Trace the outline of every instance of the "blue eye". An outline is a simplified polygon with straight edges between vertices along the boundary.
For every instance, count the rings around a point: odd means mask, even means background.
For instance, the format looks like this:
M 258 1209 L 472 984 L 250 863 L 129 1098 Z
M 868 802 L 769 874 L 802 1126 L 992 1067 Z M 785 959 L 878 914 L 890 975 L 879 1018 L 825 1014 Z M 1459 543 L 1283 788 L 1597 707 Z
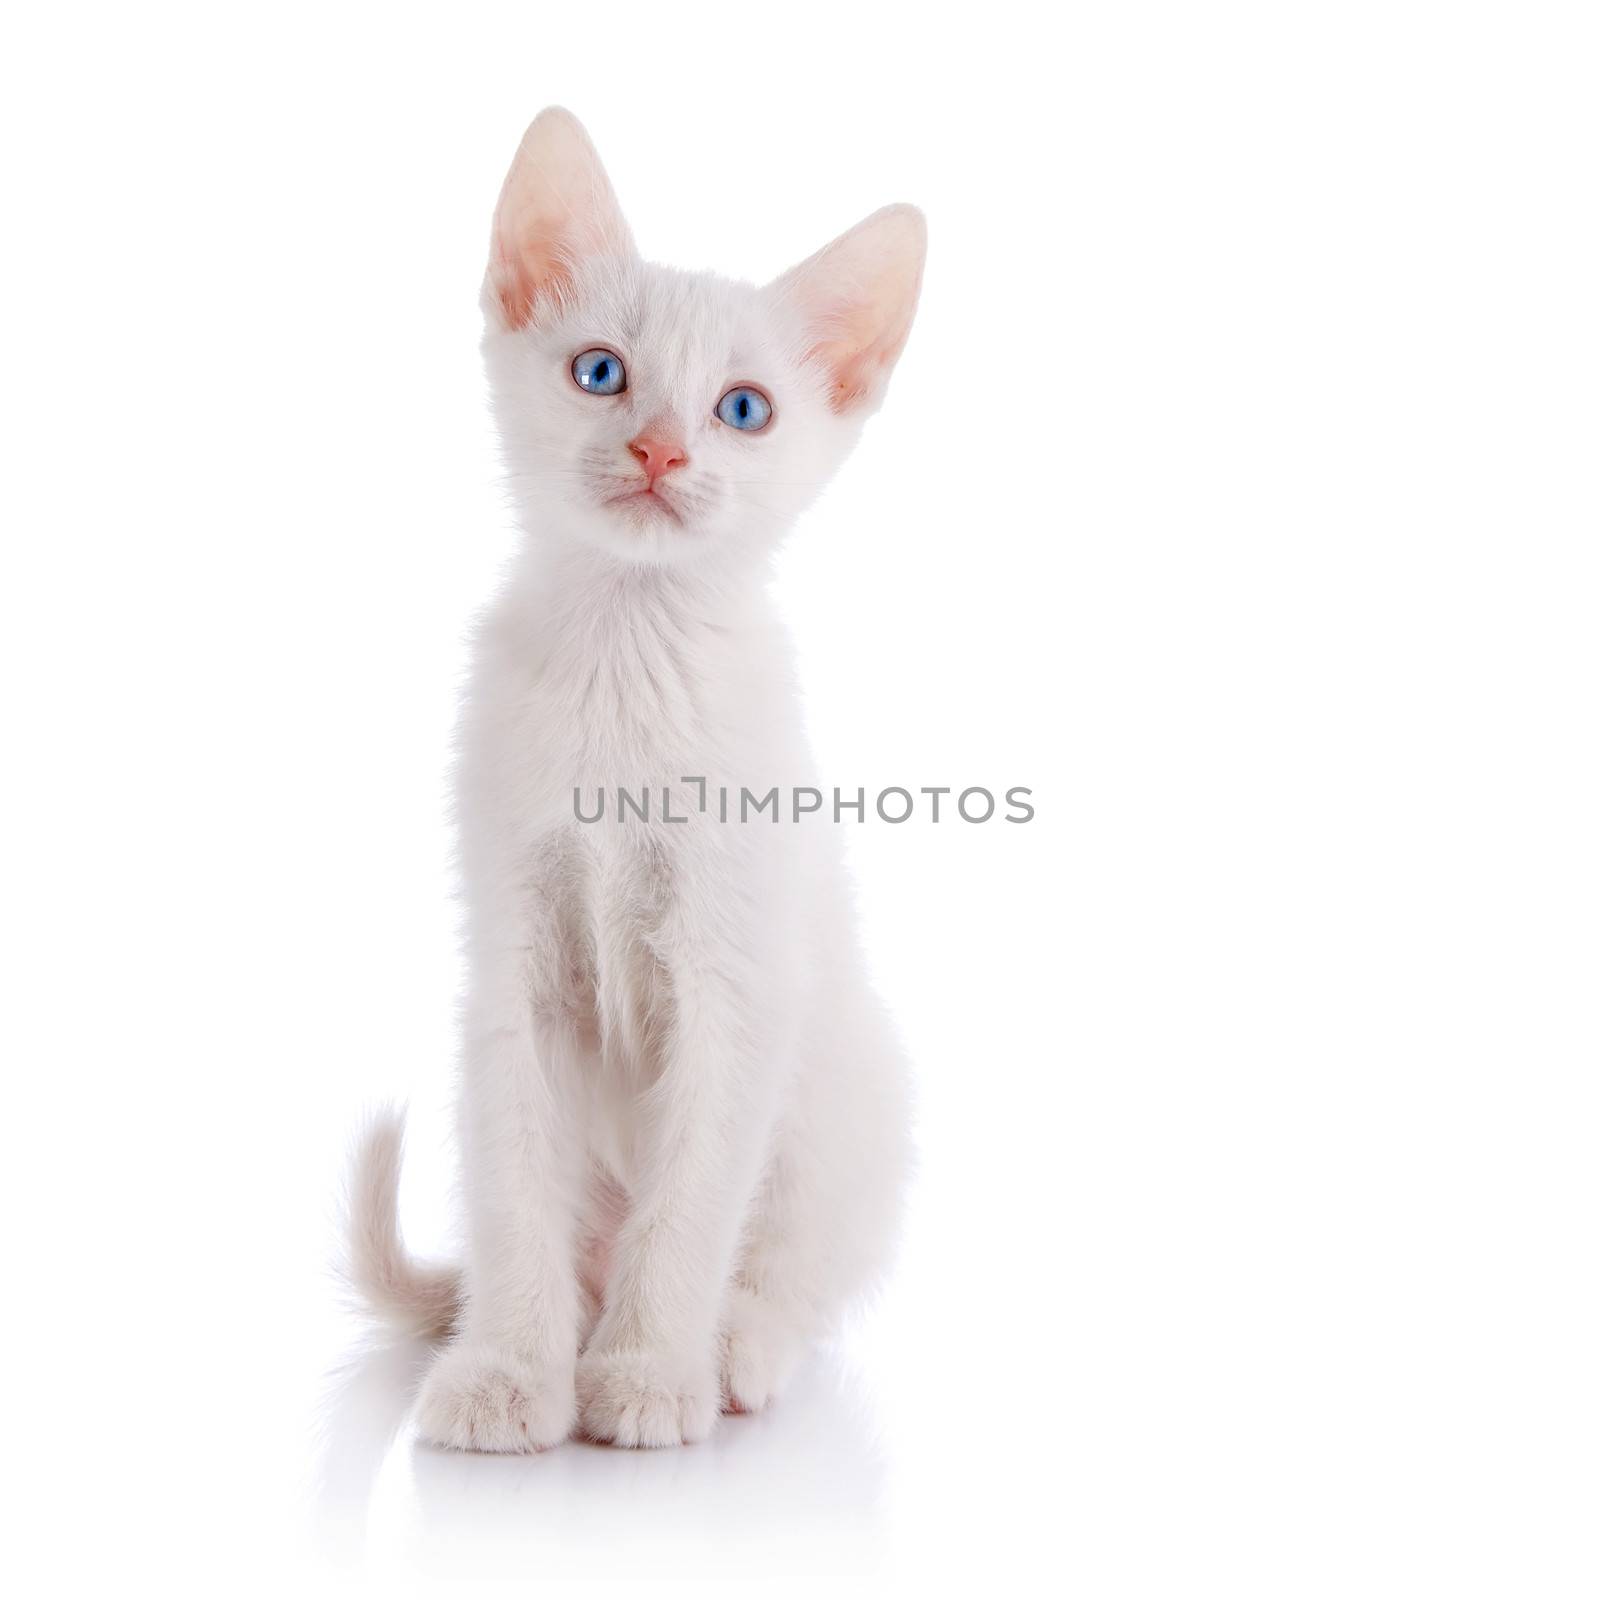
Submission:
M 718 403 L 715 414 L 726 424 L 740 430 L 755 431 L 764 428 L 772 417 L 771 403 L 759 390 L 746 386 L 739 386 L 727 392 Z
M 603 349 L 592 349 L 577 355 L 572 364 L 572 374 L 579 387 L 589 393 L 602 396 L 616 395 L 626 389 L 626 374 L 621 360 L 611 352 Z

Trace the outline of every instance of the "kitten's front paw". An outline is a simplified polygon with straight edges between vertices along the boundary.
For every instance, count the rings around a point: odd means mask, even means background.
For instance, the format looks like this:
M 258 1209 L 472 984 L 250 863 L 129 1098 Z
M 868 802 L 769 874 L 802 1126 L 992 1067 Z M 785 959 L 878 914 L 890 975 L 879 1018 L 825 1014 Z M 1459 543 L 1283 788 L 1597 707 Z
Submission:
M 805 1352 L 805 1340 L 792 1319 L 770 1303 L 742 1289 L 732 1290 L 724 1314 L 720 1340 L 721 1394 L 723 1411 L 738 1413 L 758 1412 L 766 1407 L 784 1387 Z
M 660 1447 L 700 1441 L 709 1435 L 718 1412 L 715 1374 L 661 1358 L 648 1351 L 613 1351 L 588 1353 L 579 1361 L 577 1381 L 581 1429 L 594 1440 L 630 1447 Z
M 549 1448 L 569 1438 L 575 1420 L 576 1404 L 572 1376 L 538 1368 L 510 1352 L 490 1346 L 469 1344 L 447 1347 L 436 1360 L 424 1384 L 418 1404 L 418 1431 L 430 1442 L 462 1450 L 497 1453 L 525 1453 Z

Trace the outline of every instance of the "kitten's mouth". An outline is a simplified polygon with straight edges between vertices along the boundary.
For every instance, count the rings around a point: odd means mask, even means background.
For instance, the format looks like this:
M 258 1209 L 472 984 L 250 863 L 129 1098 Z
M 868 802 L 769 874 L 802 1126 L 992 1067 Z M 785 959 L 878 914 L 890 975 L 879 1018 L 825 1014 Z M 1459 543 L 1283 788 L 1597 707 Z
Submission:
M 664 516 L 674 521 L 681 521 L 680 513 L 667 499 L 653 488 L 646 486 L 609 499 L 607 504 L 624 510 L 632 515 L 646 517 Z

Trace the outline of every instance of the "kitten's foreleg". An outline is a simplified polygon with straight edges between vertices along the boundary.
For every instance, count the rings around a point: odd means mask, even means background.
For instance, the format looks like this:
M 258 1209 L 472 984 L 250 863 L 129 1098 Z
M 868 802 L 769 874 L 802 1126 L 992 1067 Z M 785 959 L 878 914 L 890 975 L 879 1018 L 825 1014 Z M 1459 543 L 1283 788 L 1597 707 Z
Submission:
M 529 1000 L 527 975 L 513 956 L 495 980 L 477 986 L 468 1010 L 461 1124 L 469 1231 L 464 1307 L 454 1340 L 435 1362 L 419 1401 L 419 1430 L 434 1442 L 465 1449 L 518 1453 L 553 1446 L 569 1436 L 576 1416 L 574 1378 L 580 1311 L 574 1248 L 583 1144 L 573 1115 L 573 1085 L 582 1054 L 576 1021 L 560 1009 L 536 1010 Z
M 580 1422 L 589 1436 L 623 1445 L 670 1445 L 702 1439 L 713 1427 L 721 1399 L 716 1363 L 718 1323 L 729 1275 L 765 1149 L 784 1041 L 732 984 L 686 965 L 673 971 L 674 1014 L 661 1074 L 644 1109 L 644 1164 L 632 1207 L 618 1238 L 604 1314 L 579 1365 Z

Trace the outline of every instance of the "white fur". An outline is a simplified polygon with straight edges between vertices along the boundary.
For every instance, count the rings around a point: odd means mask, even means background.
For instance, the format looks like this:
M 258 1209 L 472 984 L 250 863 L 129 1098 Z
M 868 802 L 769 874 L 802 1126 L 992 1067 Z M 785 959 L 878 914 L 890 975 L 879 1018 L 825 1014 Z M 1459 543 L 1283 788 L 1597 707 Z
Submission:
M 908 333 L 923 261 L 922 219 L 908 207 L 890 207 L 765 290 L 640 261 L 586 135 L 566 112 L 547 111 L 529 128 L 500 201 L 485 297 L 487 370 L 525 543 L 478 632 L 457 776 L 468 982 L 459 1119 L 468 1234 L 461 1276 L 407 1263 L 394 1228 L 400 1124 L 390 1117 L 371 1129 L 359 1160 L 352 1207 L 353 1278 L 377 1309 L 425 1331 L 453 1327 L 420 1396 L 421 1431 L 457 1448 L 522 1451 L 556 1444 L 574 1429 L 622 1445 L 666 1445 L 703 1438 L 720 1411 L 762 1408 L 845 1304 L 880 1274 L 893 1242 L 907 1158 L 907 1089 L 899 1050 L 862 970 L 832 821 L 716 820 L 684 778 L 755 792 L 813 782 L 784 636 L 765 593 L 769 554 L 855 442 Z M 690 460 L 661 486 L 669 506 L 605 503 L 642 480 L 627 441 L 652 426 L 680 434 Z M 575 822 L 572 793 L 648 785 L 689 822 Z M 718 397 L 741 380 L 762 387 L 776 409 L 770 428 L 746 436 L 714 419 Z M 625 360 L 629 389 L 608 399 L 581 392 L 569 373 L 574 355 L 603 344 Z

